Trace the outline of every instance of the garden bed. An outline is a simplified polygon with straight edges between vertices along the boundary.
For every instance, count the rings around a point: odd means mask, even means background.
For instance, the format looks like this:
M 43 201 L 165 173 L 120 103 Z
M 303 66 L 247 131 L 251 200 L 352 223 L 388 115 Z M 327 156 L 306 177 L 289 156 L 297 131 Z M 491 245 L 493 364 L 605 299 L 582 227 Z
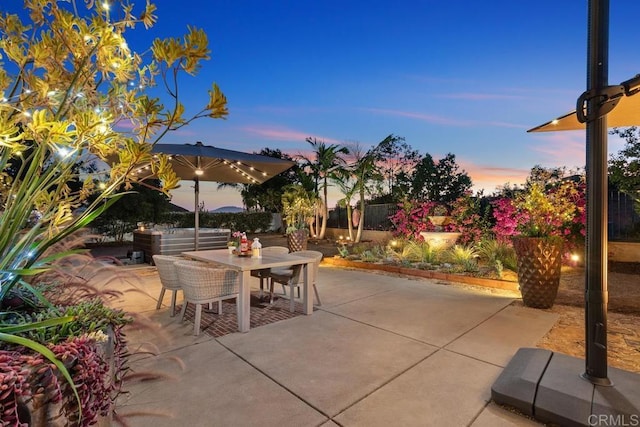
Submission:
M 433 270 L 423 270 L 415 268 L 411 268 L 395 265 L 348 260 L 340 257 L 325 257 L 322 262 L 325 265 L 381 271 L 417 277 L 448 281 L 489 288 L 513 291 L 518 291 L 518 283 L 515 281 L 502 280 L 478 277 L 460 274 L 447 273 Z

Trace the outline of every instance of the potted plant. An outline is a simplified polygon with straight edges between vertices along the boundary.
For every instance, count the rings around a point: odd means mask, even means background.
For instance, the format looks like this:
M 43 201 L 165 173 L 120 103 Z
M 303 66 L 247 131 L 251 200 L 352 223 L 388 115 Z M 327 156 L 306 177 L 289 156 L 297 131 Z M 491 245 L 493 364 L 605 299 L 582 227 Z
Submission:
M 557 191 L 553 189 L 546 191 L 540 183 L 531 183 L 528 189 L 516 197 L 508 208 L 512 212 L 511 216 L 516 220 L 515 233 L 512 237 L 512 241 L 517 258 L 519 287 L 523 298 L 523 303 L 527 306 L 537 308 L 549 308 L 553 306 L 557 294 L 560 278 L 564 247 L 563 231 L 572 220 L 576 213 L 576 207 L 563 191 Z
M 292 252 L 306 250 L 309 233 L 309 224 L 313 219 L 316 210 L 317 198 L 310 194 L 303 186 L 294 184 L 286 187 L 282 195 L 283 214 L 286 227 L 286 232 L 289 249 Z
M 230 254 L 236 253 L 239 249 L 240 245 L 240 240 L 242 236 L 242 232 L 238 231 L 236 231 L 231 234 L 231 238 L 228 240 L 227 244 L 228 250 Z

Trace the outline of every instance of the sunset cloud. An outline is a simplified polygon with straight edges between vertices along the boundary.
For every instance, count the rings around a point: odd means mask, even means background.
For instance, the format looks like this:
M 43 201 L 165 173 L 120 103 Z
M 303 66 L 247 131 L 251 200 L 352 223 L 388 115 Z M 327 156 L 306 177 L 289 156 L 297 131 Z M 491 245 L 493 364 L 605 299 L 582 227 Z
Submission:
M 524 125 L 505 122 L 488 121 L 486 122 L 479 123 L 487 126 L 498 127 L 508 128 L 525 129 L 529 129 L 529 126 Z
M 528 129 L 530 127 L 524 125 L 505 122 L 464 120 L 456 119 L 441 116 L 407 111 L 384 109 L 369 108 L 364 110 L 379 114 L 397 116 L 411 118 L 423 121 L 430 123 L 448 126 L 458 126 L 462 127 L 481 126 L 524 129 Z
M 385 109 L 367 108 L 365 110 L 378 114 L 398 116 L 416 119 L 430 123 L 445 125 L 462 126 L 472 126 L 477 122 L 454 119 L 442 116 L 429 114 L 405 111 Z
M 522 100 L 527 98 L 525 96 L 509 95 L 500 94 L 494 93 L 453 93 L 449 94 L 434 95 L 436 96 L 434 97 L 453 99 L 472 100 L 476 101 L 495 100 Z
M 303 142 L 308 137 L 315 138 L 326 143 L 333 144 L 341 143 L 334 139 L 325 137 L 318 135 L 314 135 L 310 133 L 282 127 L 273 127 L 267 126 L 263 127 L 257 126 L 247 126 L 242 129 L 248 133 L 266 138 L 271 140 L 288 141 Z
M 532 146 L 531 149 L 544 155 L 546 164 L 556 166 L 566 166 L 570 168 L 579 167 L 584 167 L 586 159 L 585 138 L 583 130 L 575 132 L 555 132 L 543 135 L 538 138 L 539 143 Z
M 497 188 L 507 184 L 523 184 L 531 169 L 519 168 L 512 168 L 493 165 L 481 165 L 462 158 L 455 158 L 461 169 L 464 169 L 471 178 L 474 191 L 484 190 L 485 194 L 492 194 Z

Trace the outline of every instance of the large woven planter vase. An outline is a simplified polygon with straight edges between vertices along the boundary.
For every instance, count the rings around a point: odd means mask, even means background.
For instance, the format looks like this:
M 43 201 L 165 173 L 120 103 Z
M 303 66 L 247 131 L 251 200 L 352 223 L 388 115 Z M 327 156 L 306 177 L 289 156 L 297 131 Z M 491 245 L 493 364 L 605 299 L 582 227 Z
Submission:
M 305 250 L 307 249 L 307 242 L 308 238 L 306 230 L 297 230 L 287 234 L 287 241 L 290 252 L 295 252 Z
M 536 308 L 551 308 L 556 298 L 560 281 L 563 241 L 559 238 L 515 237 L 513 243 L 517 257 L 518 273 L 518 281 L 523 300 L 525 306 Z

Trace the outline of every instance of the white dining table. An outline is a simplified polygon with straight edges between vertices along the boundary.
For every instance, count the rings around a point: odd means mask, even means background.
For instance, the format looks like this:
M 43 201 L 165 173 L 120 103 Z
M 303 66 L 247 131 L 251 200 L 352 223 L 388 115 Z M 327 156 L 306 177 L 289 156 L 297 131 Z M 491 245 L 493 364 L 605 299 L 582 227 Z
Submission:
M 309 271 L 309 264 L 314 262 L 312 259 L 291 254 L 274 254 L 264 255 L 260 258 L 249 256 L 244 257 L 229 253 L 228 249 L 208 250 L 181 252 L 184 257 L 204 262 L 219 264 L 240 272 L 239 287 L 239 302 L 240 312 L 238 316 L 238 331 L 247 332 L 250 328 L 250 285 L 251 271 L 265 269 L 288 267 L 296 265 L 302 265 L 303 289 L 302 295 L 303 305 L 303 314 L 308 315 L 313 314 L 313 297 L 309 290 L 309 283 L 313 283 Z

